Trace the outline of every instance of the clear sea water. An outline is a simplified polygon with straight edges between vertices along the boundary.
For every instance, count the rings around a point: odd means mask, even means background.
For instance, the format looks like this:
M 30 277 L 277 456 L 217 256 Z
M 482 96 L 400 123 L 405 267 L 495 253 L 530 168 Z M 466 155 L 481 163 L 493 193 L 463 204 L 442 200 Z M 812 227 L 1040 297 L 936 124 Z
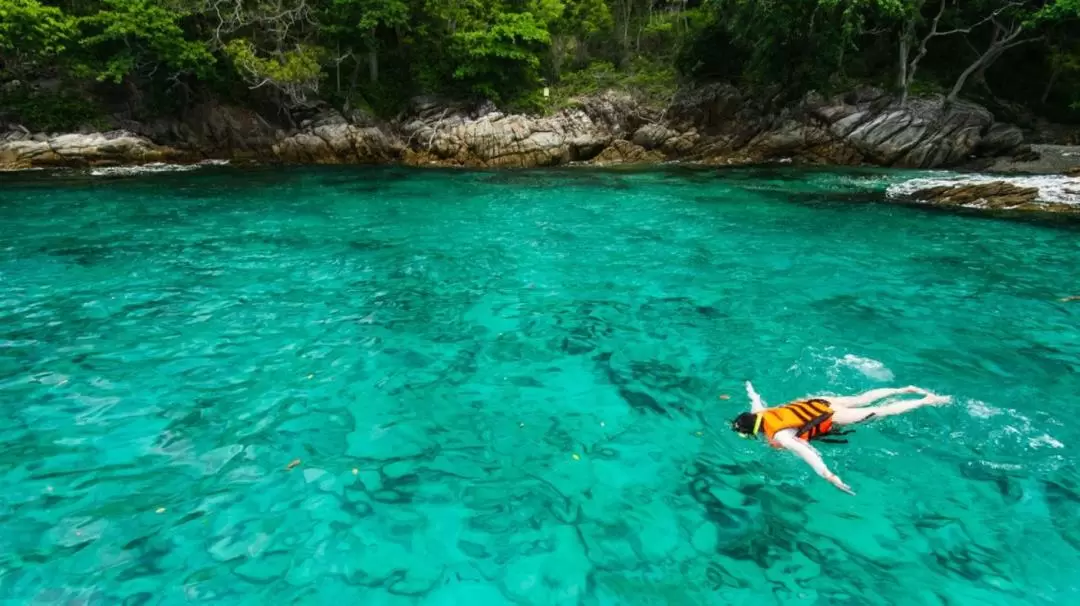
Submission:
M 1065 604 L 1080 601 L 1080 303 L 1059 300 L 1080 293 L 1080 225 L 945 213 L 884 203 L 883 189 L 905 175 L 876 171 L 765 170 L 616 172 L 576 171 L 481 173 L 349 168 L 239 171 L 225 168 L 123 179 L 54 174 L 0 176 L 0 602 L 7 604 L 462 604 Z M 859 493 L 852 498 L 830 487 L 792 456 L 732 435 L 725 423 L 748 406 L 741 382 L 748 377 L 771 404 L 812 393 L 847 393 L 887 385 L 917 384 L 955 397 L 955 403 L 861 426 L 848 445 L 822 445 L 827 462 Z

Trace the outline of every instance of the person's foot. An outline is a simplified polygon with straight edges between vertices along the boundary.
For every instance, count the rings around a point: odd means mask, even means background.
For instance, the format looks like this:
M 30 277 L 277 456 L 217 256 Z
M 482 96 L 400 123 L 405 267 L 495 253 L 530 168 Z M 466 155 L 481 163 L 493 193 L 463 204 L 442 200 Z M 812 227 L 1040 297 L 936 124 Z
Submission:
M 939 406 L 948 404 L 952 402 L 951 396 L 947 396 L 939 395 L 934 394 L 927 397 L 926 405 Z

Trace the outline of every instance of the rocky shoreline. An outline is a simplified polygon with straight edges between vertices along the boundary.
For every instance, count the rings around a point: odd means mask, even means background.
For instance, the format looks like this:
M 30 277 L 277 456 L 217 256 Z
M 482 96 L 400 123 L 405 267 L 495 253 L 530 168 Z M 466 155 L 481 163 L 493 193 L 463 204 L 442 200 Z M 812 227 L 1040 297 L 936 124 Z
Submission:
M 121 121 L 113 131 L 58 134 L 32 133 L 15 124 L 0 129 L 0 169 L 123 167 L 156 163 L 189 164 L 226 161 L 266 164 L 371 164 L 479 168 L 524 168 L 579 164 L 602 166 L 678 162 L 720 166 L 784 162 L 821 165 L 868 165 L 925 169 L 970 168 L 1013 174 L 1080 171 L 1080 148 L 1027 143 L 1022 129 L 996 121 L 988 110 L 972 103 L 945 104 L 940 97 L 915 98 L 901 109 L 886 92 L 870 88 L 828 98 L 810 94 L 798 103 L 783 106 L 728 85 L 718 84 L 682 92 L 664 109 L 646 107 L 629 94 L 610 92 L 580 100 L 572 107 L 546 117 L 504 114 L 491 105 L 469 106 L 418 97 L 396 120 L 382 121 L 357 111 L 348 116 L 331 109 L 313 112 L 294 129 L 282 129 L 251 110 L 214 104 L 199 106 L 181 119 L 141 123 Z M 1080 178 L 1061 177 L 1051 184 L 1016 182 L 1035 177 L 969 177 L 910 183 L 888 192 L 893 199 L 969 208 L 1080 213 Z
M 155 162 L 189 163 L 207 159 L 298 164 L 401 164 L 491 168 L 525 168 L 573 163 L 616 164 L 679 161 L 716 165 L 765 163 L 782 160 L 796 163 L 941 168 L 1030 154 L 1022 129 L 996 121 L 987 109 L 966 102 L 947 106 L 940 97 L 916 98 L 900 109 L 889 94 L 868 88 L 829 98 L 811 94 L 797 103 L 784 105 L 729 85 L 717 84 L 681 92 L 666 109 L 646 107 L 628 94 L 613 92 L 581 99 L 574 106 L 547 117 L 505 115 L 489 104 L 472 107 L 419 97 L 396 120 L 382 121 L 356 111 L 349 116 L 332 109 L 314 112 L 295 128 L 280 128 L 251 110 L 215 104 L 199 106 L 182 118 L 144 123 L 118 121 L 113 131 L 58 134 L 33 133 L 15 124 L 0 129 L 0 168 L 111 166 Z

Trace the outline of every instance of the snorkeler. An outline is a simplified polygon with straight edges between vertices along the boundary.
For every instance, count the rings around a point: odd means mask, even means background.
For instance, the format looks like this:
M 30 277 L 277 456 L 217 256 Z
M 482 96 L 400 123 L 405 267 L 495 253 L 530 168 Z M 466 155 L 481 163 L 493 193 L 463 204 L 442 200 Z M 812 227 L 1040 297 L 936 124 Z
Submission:
M 942 405 L 951 402 L 951 397 L 938 395 L 914 386 L 896 389 L 889 388 L 877 389 L 855 396 L 818 396 L 792 402 L 769 409 L 748 380 L 745 387 L 751 402 L 751 412 L 742 413 L 732 421 L 732 429 L 748 439 L 762 434 L 772 446 L 789 450 L 798 455 L 812 467 L 816 473 L 839 489 L 849 494 L 856 494 L 839 477 L 828 469 L 818 452 L 808 443 L 812 440 L 846 443 L 846 440 L 832 438 L 852 431 L 836 431 L 834 427 L 852 425 L 869 419 L 901 414 L 928 405 Z M 907 400 L 894 399 L 875 406 L 869 406 L 884 399 L 917 393 L 923 398 Z

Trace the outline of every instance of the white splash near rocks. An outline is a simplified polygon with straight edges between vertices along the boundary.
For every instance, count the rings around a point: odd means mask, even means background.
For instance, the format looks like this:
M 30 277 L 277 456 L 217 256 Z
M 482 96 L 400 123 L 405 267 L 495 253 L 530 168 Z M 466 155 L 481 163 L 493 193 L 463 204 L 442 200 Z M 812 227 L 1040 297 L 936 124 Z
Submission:
M 186 172 L 210 166 L 221 166 L 230 164 L 228 160 L 205 160 L 199 163 L 189 164 L 151 163 L 140 165 L 107 167 L 91 169 L 90 174 L 94 176 L 134 176 L 157 173 Z
M 887 195 L 894 199 L 933 201 L 921 197 L 919 193 L 947 188 L 953 190 L 971 186 L 985 186 L 995 184 L 1005 184 L 1021 190 L 1037 190 L 1033 203 L 1040 205 L 1051 205 L 1057 207 L 1071 207 L 1080 212 L 1080 178 L 1061 175 L 1007 176 L 982 174 L 967 175 L 943 172 L 938 176 L 912 179 L 891 185 L 887 188 Z M 988 203 L 976 201 L 963 205 L 976 208 L 988 207 Z

